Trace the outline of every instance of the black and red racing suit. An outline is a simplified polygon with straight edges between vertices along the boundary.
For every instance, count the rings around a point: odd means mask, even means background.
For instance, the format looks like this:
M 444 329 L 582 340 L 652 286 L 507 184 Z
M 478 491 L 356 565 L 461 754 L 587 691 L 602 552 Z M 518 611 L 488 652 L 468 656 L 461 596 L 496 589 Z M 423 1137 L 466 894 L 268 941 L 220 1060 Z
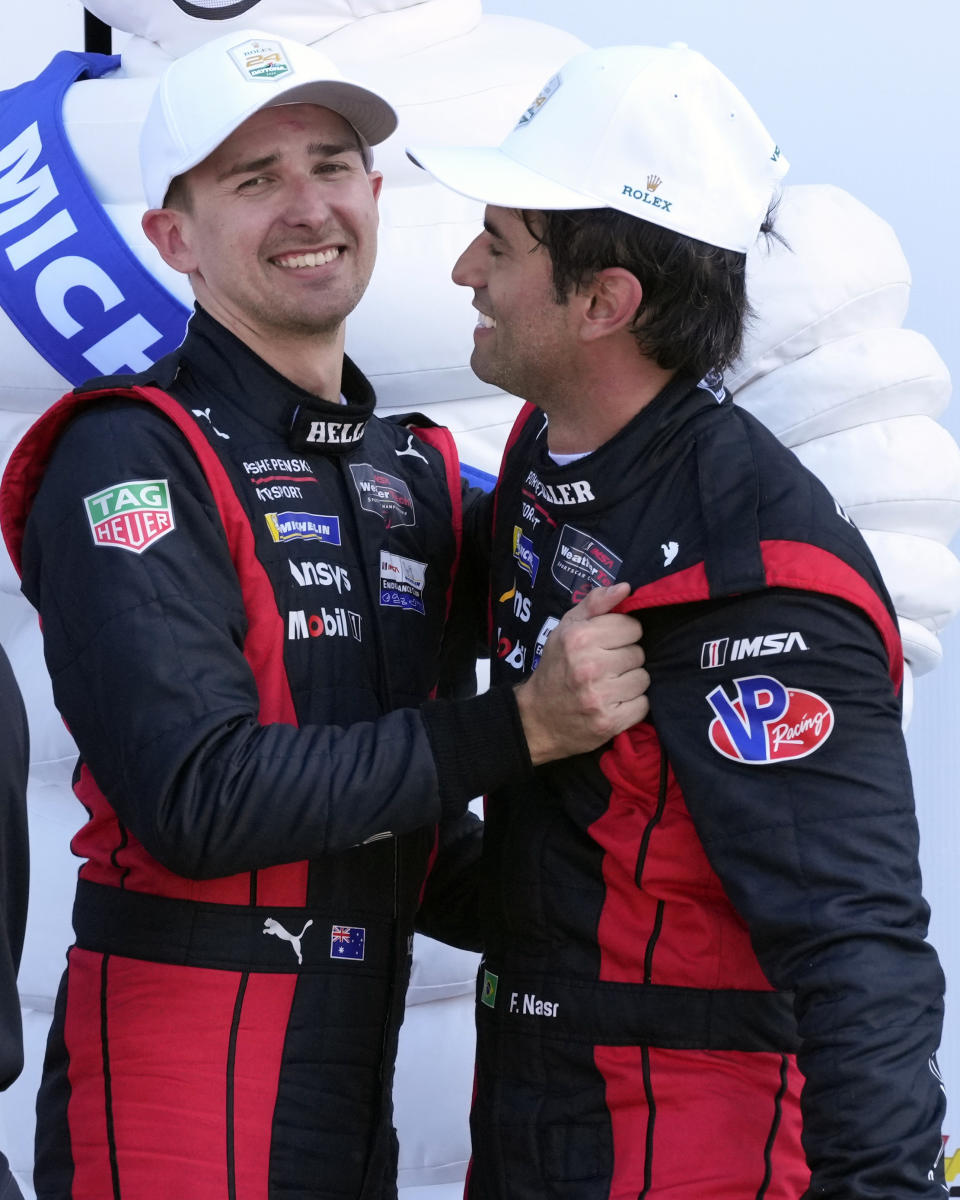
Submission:
M 344 369 L 344 405 L 322 401 L 291 384 L 200 310 L 180 351 L 145 376 L 101 381 L 50 409 L 15 452 L 3 483 L 4 532 L 41 619 L 55 699 L 81 750 L 75 788 L 90 817 L 72 843 L 82 864 L 74 916 L 76 936 L 56 1008 L 38 1105 L 36 1188 L 40 1200 L 139 1200 L 194 1196 L 209 1200 L 385 1200 L 396 1195 L 396 1140 L 392 1125 L 391 1084 L 417 905 L 438 828 L 456 826 L 470 796 L 529 765 L 510 688 L 471 700 L 428 701 L 439 676 L 457 553 L 458 469 L 446 432 L 376 418 L 372 389 L 348 360 Z
M 478 981 L 478 1055 L 469 1200 L 796 1200 L 801 1196 L 856 1200 L 943 1196 L 940 1126 L 945 1102 L 934 1059 L 941 1029 L 943 980 L 934 950 L 925 941 L 928 911 L 921 895 L 913 796 L 900 721 L 901 648 L 895 618 L 875 565 L 859 533 L 795 456 L 722 392 L 677 379 L 608 444 L 562 467 L 548 457 L 544 415 L 527 405 L 511 437 L 497 491 L 493 560 L 492 679 L 515 682 L 534 669 L 546 637 L 564 611 L 591 587 L 627 579 L 635 589 L 625 608 L 640 616 L 650 676 L 651 718 L 594 754 L 536 769 L 535 779 L 500 789 L 487 799 L 481 903 L 484 957 Z

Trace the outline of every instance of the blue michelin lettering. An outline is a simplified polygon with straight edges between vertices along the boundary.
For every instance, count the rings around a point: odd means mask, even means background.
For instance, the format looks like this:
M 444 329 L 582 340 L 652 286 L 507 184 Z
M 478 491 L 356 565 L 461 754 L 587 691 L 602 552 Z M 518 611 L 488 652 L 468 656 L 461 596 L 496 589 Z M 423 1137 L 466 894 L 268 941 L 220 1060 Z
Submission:
M 736 680 L 737 695 L 736 702 L 731 701 L 720 685 L 707 694 L 707 700 L 743 760 L 747 762 L 762 762 L 768 759 L 766 723 L 777 720 L 786 712 L 789 700 L 787 690 L 776 680 L 767 676 L 756 676 Z
M 0 95 L 0 303 L 24 336 L 70 383 L 79 384 L 91 375 L 146 370 L 161 355 L 173 350 L 182 339 L 189 311 L 152 277 L 128 248 L 89 189 L 63 131 L 60 108 L 68 84 L 83 75 L 100 76 L 117 67 L 118 59 L 63 52 L 33 81 Z

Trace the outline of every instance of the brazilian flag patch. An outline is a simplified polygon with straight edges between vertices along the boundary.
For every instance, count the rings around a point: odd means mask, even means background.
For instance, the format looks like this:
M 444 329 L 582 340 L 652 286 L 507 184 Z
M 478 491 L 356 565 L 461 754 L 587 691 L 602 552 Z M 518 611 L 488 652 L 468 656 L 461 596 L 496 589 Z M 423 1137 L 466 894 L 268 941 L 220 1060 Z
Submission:
M 486 970 L 485 969 L 481 997 L 481 1003 L 492 1009 L 495 1008 L 498 983 L 498 976 Z

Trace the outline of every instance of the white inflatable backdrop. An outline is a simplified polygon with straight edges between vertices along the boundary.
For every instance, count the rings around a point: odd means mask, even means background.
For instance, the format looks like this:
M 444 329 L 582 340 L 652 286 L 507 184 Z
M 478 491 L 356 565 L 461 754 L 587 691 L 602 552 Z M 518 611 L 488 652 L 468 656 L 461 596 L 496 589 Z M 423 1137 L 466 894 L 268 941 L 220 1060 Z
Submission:
M 469 371 L 471 296 L 449 283 L 449 267 L 479 226 L 480 208 L 437 187 L 404 158 L 405 142 L 498 140 L 557 66 L 582 46 L 569 32 L 523 19 L 481 13 L 480 0 L 261 0 L 238 19 L 217 23 L 186 16 L 172 0 L 97 0 L 88 8 L 134 38 L 115 38 L 124 62 L 117 74 L 71 87 L 63 109 L 69 138 L 100 200 L 134 252 L 177 296 L 190 303 L 185 280 L 164 270 L 138 228 L 142 202 L 136 164 L 136 134 L 157 74 L 170 57 L 228 29 L 252 26 L 321 44 L 346 72 L 388 94 L 401 114 L 400 130 L 376 155 L 385 176 L 379 261 L 373 284 L 348 326 L 348 349 L 372 378 L 383 410 L 420 409 L 455 430 L 464 461 L 493 473 L 517 402 L 477 381 Z M 785 192 L 779 224 L 791 247 L 759 250 L 750 261 L 751 298 L 759 314 L 731 382 L 741 402 L 769 425 L 828 485 L 871 543 L 896 603 L 912 680 L 936 666 L 941 654 L 938 632 L 960 608 L 960 565 L 947 546 L 960 522 L 960 451 L 939 420 L 949 397 L 949 376 L 928 339 L 904 327 L 910 272 L 893 230 L 848 193 L 832 186 L 791 186 Z M 12 567 L 0 564 L 0 635 L 21 681 L 31 722 L 31 908 L 21 977 L 27 1056 L 25 1074 L 0 1102 L 0 1140 L 28 1194 L 35 1093 L 47 1024 L 70 933 L 69 916 L 76 866 L 67 845 L 83 815 L 68 788 L 75 750 L 52 708 L 34 615 L 19 595 Z M 472 997 L 476 957 L 419 941 L 400 1054 L 396 1095 L 403 1200 L 450 1200 L 459 1193 L 468 1154 L 466 1119 L 472 1076 Z M 0 447 L 4 459 L 15 440 L 66 385 L 0 313 Z M 82 49 L 79 2 L 41 0 L 17 20 L 20 41 L 43 28 L 49 49 Z M 14 74 L 0 63 L 0 86 L 10 86 L 43 68 L 42 56 Z M 642 23 L 619 39 L 642 40 Z M 940 946 L 948 973 L 954 947 Z M 64 32 L 51 43 L 49 22 Z

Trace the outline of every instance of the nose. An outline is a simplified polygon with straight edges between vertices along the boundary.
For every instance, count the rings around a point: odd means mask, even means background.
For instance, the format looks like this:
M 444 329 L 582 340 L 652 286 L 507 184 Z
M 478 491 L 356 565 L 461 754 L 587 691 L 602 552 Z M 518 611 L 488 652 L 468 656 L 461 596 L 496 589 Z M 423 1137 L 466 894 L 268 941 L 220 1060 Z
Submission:
M 330 212 L 329 199 L 323 186 L 319 185 L 317 180 L 309 175 L 288 181 L 284 191 L 284 201 L 281 211 L 282 218 L 289 226 L 307 225 L 315 228 L 320 226 L 328 219 Z
M 452 281 L 461 286 L 470 287 L 476 290 L 483 288 L 486 283 L 484 266 L 485 260 L 485 242 L 490 236 L 485 231 L 474 239 L 462 253 L 455 264 L 452 273 Z

